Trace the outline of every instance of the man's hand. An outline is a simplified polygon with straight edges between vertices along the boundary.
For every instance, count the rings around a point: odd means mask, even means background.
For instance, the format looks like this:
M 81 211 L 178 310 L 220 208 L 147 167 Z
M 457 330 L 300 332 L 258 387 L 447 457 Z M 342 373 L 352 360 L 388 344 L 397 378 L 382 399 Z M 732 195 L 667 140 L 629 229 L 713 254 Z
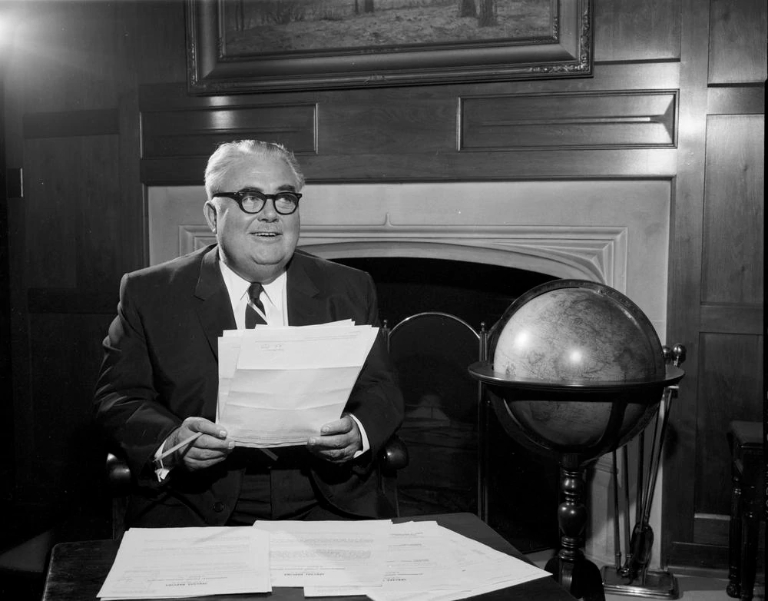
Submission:
M 206 419 L 198 417 L 191 417 L 184 420 L 179 428 L 172 432 L 166 441 L 163 449 L 169 449 L 200 432 L 201 434 L 187 445 L 183 446 L 164 460 L 164 464 L 168 467 L 183 465 L 186 469 L 193 471 L 209 467 L 222 461 L 227 457 L 234 447 L 234 441 L 227 439 L 227 432 L 222 428 Z
M 310 438 L 307 444 L 308 450 L 316 456 L 334 463 L 341 463 L 351 460 L 357 452 L 362 449 L 362 439 L 360 431 L 355 421 L 348 415 L 344 415 L 341 419 L 325 424 L 321 429 L 321 436 Z

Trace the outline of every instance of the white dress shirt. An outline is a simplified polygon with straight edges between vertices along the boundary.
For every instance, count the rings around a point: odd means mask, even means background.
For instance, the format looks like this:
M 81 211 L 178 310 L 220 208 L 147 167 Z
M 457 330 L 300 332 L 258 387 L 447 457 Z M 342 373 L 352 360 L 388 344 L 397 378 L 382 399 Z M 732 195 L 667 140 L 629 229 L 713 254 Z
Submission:
M 263 312 L 253 305 L 253 309 L 263 317 L 268 325 L 275 326 L 288 326 L 286 297 L 287 273 L 283 273 L 270 283 L 263 285 L 263 291 L 260 298 L 264 307 Z M 223 261 L 219 261 L 221 271 L 230 299 L 237 326 L 237 329 L 245 329 L 245 311 L 249 301 L 248 292 L 251 282 L 247 281 L 230 269 Z

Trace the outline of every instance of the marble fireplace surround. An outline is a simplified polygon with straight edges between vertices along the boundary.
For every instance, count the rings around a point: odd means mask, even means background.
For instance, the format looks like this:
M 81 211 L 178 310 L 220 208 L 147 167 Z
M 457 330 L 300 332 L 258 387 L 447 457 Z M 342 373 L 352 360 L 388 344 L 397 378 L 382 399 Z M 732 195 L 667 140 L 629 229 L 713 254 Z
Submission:
M 665 342 L 671 189 L 669 180 L 554 181 L 352 184 L 312 184 L 302 189 L 300 248 L 327 258 L 371 257 L 432 258 L 499 265 L 549 274 L 559 278 L 585 279 L 606 284 L 629 296 L 645 313 Z M 202 208 L 206 198 L 203 186 L 155 186 L 147 189 L 148 246 L 151 265 L 207 245 L 215 241 L 204 220 Z M 590 530 L 586 553 L 600 564 L 613 564 L 613 515 L 609 460 L 602 458 L 591 475 L 589 488 Z M 652 506 L 651 526 L 660 541 L 660 478 Z M 652 564 L 659 559 L 658 549 L 654 549 Z

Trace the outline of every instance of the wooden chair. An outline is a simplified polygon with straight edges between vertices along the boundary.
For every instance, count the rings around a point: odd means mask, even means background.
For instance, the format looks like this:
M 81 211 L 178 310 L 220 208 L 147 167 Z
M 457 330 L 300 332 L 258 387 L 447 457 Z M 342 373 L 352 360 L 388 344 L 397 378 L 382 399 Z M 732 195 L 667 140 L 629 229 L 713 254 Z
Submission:
M 732 488 L 729 545 L 729 567 L 727 595 L 746 601 L 752 600 L 755 581 L 758 550 L 758 535 L 761 519 L 765 519 L 763 507 L 765 483 L 765 465 L 763 457 L 763 426 L 762 422 L 732 421 L 727 434 L 732 460 Z

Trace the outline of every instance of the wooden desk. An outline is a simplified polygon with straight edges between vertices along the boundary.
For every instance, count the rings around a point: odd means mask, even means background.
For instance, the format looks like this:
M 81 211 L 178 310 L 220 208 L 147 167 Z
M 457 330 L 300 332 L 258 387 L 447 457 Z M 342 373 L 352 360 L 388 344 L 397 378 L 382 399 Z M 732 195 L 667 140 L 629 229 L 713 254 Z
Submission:
M 119 545 L 115 540 L 97 540 L 83 542 L 61 543 L 53 548 L 42 601 L 94 601 L 114 561 Z M 408 518 L 400 518 L 393 521 L 400 522 L 416 520 L 436 520 L 440 525 L 518 558 L 525 558 L 522 554 L 476 516 L 470 512 Z M 551 578 L 543 578 L 513 587 L 471 598 L 486 601 L 572 601 L 573 597 Z M 216 601 L 299 601 L 304 599 L 303 588 L 275 588 L 271 594 L 233 595 L 215 596 Z M 317 601 L 340 601 L 367 601 L 367 597 L 349 597 L 317 598 Z

